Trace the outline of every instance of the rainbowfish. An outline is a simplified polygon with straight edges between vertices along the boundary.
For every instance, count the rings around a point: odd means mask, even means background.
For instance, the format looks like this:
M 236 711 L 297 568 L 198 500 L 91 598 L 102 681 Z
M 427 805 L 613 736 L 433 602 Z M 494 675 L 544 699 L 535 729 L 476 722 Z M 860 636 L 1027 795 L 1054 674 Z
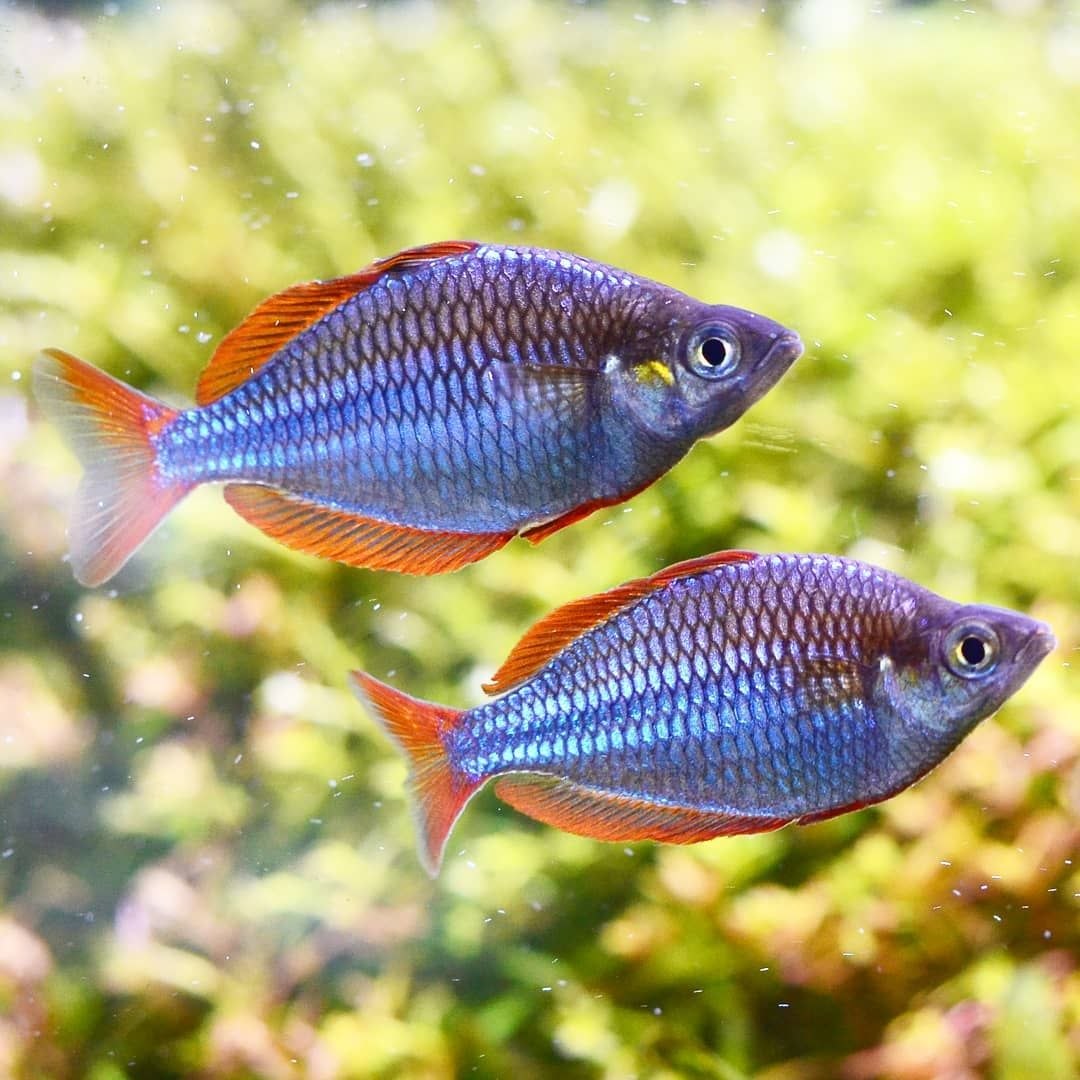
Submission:
M 684 843 L 820 820 L 884 800 L 912 784 L 943 760 L 969 732 L 1020 687 L 1056 644 L 1049 627 L 1031 618 L 999 608 L 954 603 L 883 569 L 826 555 L 763 555 L 731 550 L 695 559 L 570 604 L 546 616 L 526 634 L 485 689 L 501 697 L 464 712 L 414 699 L 360 671 L 351 674 L 353 689 L 408 757 L 424 866 L 437 874 L 450 830 L 471 797 L 494 777 L 496 794 L 524 814 L 572 833 L 609 841 L 655 840 Z
M 729 426 L 776 383 L 803 350 L 797 334 L 760 315 L 733 307 L 708 305 L 661 284 L 573 255 L 538 249 L 450 241 L 404 251 L 345 278 L 297 285 L 263 302 L 222 341 L 198 382 L 195 408 L 176 411 L 60 350 L 47 350 L 35 366 L 35 392 L 44 409 L 63 427 L 85 467 L 69 532 L 73 572 L 87 586 L 103 583 L 116 573 L 172 507 L 199 483 L 224 480 L 226 500 L 248 521 L 290 547 L 358 566 L 425 574 L 454 570 L 494 552 L 519 533 L 536 542 L 597 509 L 630 498 L 670 469 L 697 440 Z

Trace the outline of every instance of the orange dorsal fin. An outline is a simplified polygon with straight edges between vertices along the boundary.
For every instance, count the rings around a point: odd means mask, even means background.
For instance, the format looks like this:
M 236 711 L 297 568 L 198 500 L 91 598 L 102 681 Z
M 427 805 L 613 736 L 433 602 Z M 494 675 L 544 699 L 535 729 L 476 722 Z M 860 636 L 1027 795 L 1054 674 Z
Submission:
M 790 823 L 792 816 L 742 815 L 661 803 L 637 796 L 598 790 L 568 779 L 558 779 L 535 774 L 522 773 L 505 776 L 496 782 L 495 794 L 523 814 L 567 832 L 609 842 L 627 842 L 651 840 L 677 844 L 695 843 L 717 837 L 769 831 Z
M 244 382 L 269 361 L 286 343 L 355 294 L 369 287 L 387 274 L 413 268 L 422 264 L 473 250 L 478 244 L 470 241 L 446 241 L 409 249 L 375 262 L 357 273 L 336 279 L 297 284 L 262 301 L 236 328 L 225 336 L 198 380 L 196 391 L 196 403 L 201 406 L 217 400 Z
M 500 693 L 522 683 L 536 673 L 569 644 L 588 630 L 602 623 L 633 603 L 664 585 L 680 578 L 691 576 L 722 565 L 748 561 L 759 557 L 753 552 L 732 550 L 684 561 L 664 569 L 649 577 L 633 580 L 605 592 L 573 601 L 555 610 L 535 624 L 519 641 L 507 659 L 483 688 L 489 694 Z
M 657 587 L 672 581 L 696 575 L 700 573 L 726 565 L 749 562 L 761 557 L 758 553 L 740 549 L 732 549 L 712 553 L 679 562 L 661 570 L 651 576 L 649 580 Z

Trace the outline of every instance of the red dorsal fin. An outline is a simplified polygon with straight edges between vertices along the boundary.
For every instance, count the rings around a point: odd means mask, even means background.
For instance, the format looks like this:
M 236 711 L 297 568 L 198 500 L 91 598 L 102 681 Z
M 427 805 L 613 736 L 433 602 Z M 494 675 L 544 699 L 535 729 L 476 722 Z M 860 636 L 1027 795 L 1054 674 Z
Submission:
M 680 578 L 691 576 L 722 565 L 748 561 L 758 557 L 755 553 L 738 550 L 720 552 L 672 565 L 647 578 L 636 579 L 602 593 L 572 601 L 547 615 L 526 632 L 503 664 L 483 688 L 489 694 L 501 693 L 530 678 L 572 641 L 633 603 L 664 585 Z
M 336 279 L 298 284 L 266 299 L 223 339 L 198 381 L 195 399 L 200 406 L 217 400 L 249 378 L 270 360 L 275 353 L 299 333 L 332 311 L 347 299 L 370 286 L 388 273 L 410 269 L 422 264 L 473 250 L 478 244 L 470 241 L 446 241 L 409 249 L 375 262 L 357 273 Z
M 652 840 L 681 844 L 695 843 L 716 837 L 769 831 L 787 824 L 792 818 L 732 814 L 660 803 L 636 796 L 602 791 L 569 780 L 524 773 L 506 776 L 496 781 L 495 794 L 520 812 L 564 831 L 604 841 L 625 842 Z
M 422 575 L 450 572 L 484 557 L 505 545 L 512 536 L 513 532 L 480 534 L 430 531 L 400 525 L 325 506 L 307 499 L 257 485 L 233 483 L 226 486 L 225 495 L 233 509 L 252 524 L 288 547 L 355 566 Z
M 740 549 L 732 549 L 712 553 L 679 562 L 661 570 L 651 576 L 649 580 L 656 586 L 668 583 L 672 581 L 693 576 L 726 565 L 748 562 L 761 557 L 758 553 Z

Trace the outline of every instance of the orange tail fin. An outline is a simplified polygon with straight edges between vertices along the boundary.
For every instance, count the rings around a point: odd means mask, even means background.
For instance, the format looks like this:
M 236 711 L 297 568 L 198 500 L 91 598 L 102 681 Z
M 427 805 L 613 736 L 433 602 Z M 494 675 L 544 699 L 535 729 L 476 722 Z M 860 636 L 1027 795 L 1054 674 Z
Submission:
M 71 562 L 76 577 L 83 585 L 96 586 L 112 578 L 190 487 L 161 479 L 157 471 L 153 437 L 177 415 L 175 410 L 142 394 L 71 355 L 51 348 L 40 357 L 34 368 L 34 392 L 42 408 L 63 431 L 86 470 L 77 492 L 69 533 Z
M 449 833 L 468 801 L 483 783 L 468 779 L 455 771 L 441 739 L 460 721 L 463 712 L 412 698 L 362 672 L 355 671 L 349 676 L 353 690 L 406 755 L 410 768 L 410 783 L 420 839 L 420 858 L 426 870 L 433 877 L 438 874 Z

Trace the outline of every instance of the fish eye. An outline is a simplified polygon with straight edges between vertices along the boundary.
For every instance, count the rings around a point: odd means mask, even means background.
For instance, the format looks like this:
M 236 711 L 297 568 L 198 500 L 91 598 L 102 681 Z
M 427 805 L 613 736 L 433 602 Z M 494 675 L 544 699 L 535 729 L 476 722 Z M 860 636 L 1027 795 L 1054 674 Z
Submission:
M 692 371 L 702 377 L 712 379 L 723 377 L 734 371 L 738 364 L 741 351 L 739 341 L 731 331 L 723 327 L 713 326 L 698 332 L 689 340 L 688 361 Z
M 965 623 L 949 632 L 945 644 L 945 662 L 953 673 L 963 678 L 975 678 L 989 673 L 996 667 L 1000 651 L 998 636 L 990 627 L 980 623 Z

